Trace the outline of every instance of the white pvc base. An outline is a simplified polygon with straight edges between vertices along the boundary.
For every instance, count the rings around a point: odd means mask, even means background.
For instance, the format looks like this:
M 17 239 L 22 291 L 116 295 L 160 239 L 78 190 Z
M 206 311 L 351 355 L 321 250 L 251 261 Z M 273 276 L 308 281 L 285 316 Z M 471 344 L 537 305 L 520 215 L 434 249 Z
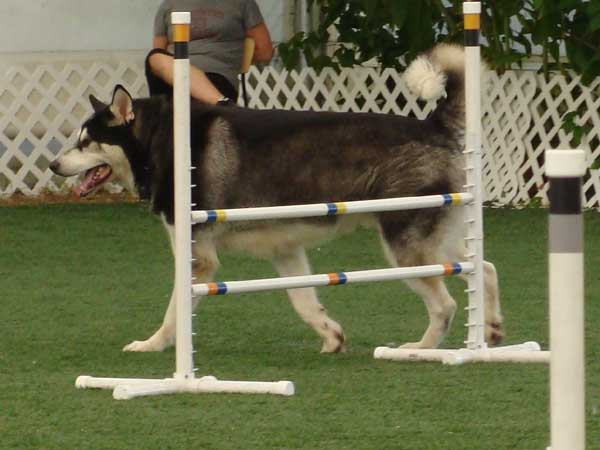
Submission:
M 534 363 L 550 363 L 550 351 L 541 351 L 539 344 L 535 342 L 527 342 L 525 343 L 516 345 L 475 350 L 466 349 L 412 349 L 381 347 L 377 347 L 374 352 L 374 359 L 381 359 L 399 361 L 421 361 L 440 362 L 450 365 L 458 365 L 466 363 L 485 362 L 511 362 Z
M 269 394 L 285 396 L 294 396 L 294 384 L 289 381 L 267 382 L 241 381 L 227 381 L 219 380 L 212 376 L 207 376 L 197 379 L 186 379 L 180 380 L 172 378 L 164 379 L 99 378 L 83 375 L 77 378 L 75 386 L 80 389 L 92 388 L 113 390 L 113 398 L 119 400 L 126 400 L 138 397 L 182 393 L 227 393 L 250 394 Z

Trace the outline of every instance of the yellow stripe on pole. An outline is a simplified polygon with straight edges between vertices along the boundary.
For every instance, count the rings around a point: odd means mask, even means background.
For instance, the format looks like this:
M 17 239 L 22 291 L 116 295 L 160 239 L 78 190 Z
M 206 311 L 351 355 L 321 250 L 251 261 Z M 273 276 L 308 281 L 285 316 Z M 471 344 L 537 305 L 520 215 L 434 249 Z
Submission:
M 173 42 L 190 42 L 190 28 L 189 24 L 177 24 L 173 26 Z
M 346 214 L 347 210 L 347 207 L 345 202 L 336 202 L 335 205 L 337 209 L 337 214 L 339 215 Z
M 481 23 L 480 14 L 465 14 L 464 17 L 464 29 L 467 30 L 479 30 L 481 25 Z
M 224 210 L 216 210 L 216 214 L 217 218 L 216 221 L 219 222 L 223 222 L 227 221 L 227 212 Z

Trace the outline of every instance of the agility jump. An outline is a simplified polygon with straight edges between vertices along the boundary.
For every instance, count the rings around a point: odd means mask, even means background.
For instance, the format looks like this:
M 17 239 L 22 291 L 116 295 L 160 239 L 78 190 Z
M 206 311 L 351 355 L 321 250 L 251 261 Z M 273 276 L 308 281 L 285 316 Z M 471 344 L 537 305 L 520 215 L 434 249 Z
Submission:
M 386 199 L 370 201 L 231 210 L 191 212 L 191 169 L 189 70 L 188 48 L 190 18 L 188 13 L 173 13 L 175 51 L 174 68 L 175 240 L 176 354 L 176 371 L 172 378 L 164 380 L 133 380 L 82 376 L 77 381 L 77 387 L 114 388 L 114 398 L 125 399 L 139 396 L 181 392 L 229 392 L 292 395 L 294 390 L 292 382 L 221 382 L 211 377 L 196 378 L 193 359 L 192 298 L 194 294 L 219 294 L 276 288 L 289 289 L 295 286 L 337 285 L 349 282 L 430 277 L 463 273 L 468 275 L 469 315 L 467 349 L 474 351 L 486 351 L 483 287 L 482 223 L 481 156 L 479 89 L 480 60 L 478 46 L 467 48 L 466 71 L 467 94 L 478 101 L 469 100 L 467 109 L 466 192 L 417 198 Z M 319 275 L 283 278 L 278 280 L 260 280 L 192 285 L 192 223 L 196 222 L 320 216 L 433 207 L 453 206 L 464 203 L 467 229 L 467 261 L 429 266 Z M 473 24 L 473 14 L 479 11 L 479 2 L 465 4 Z M 469 30 L 470 44 L 477 30 Z M 407 359 L 414 359 L 415 352 L 407 353 Z
M 481 7 L 479 2 L 464 2 L 465 24 L 466 147 L 465 152 L 466 192 L 442 195 L 406 198 L 394 198 L 366 201 L 320 204 L 204 211 L 193 211 L 192 216 L 193 223 L 207 223 L 250 220 L 281 219 L 428 208 L 464 204 L 466 232 L 467 261 L 451 263 L 460 271 L 448 271 L 448 265 L 374 270 L 344 275 L 344 280 L 361 282 L 417 278 L 463 273 L 468 275 L 468 315 L 466 348 L 457 350 L 431 349 L 377 348 L 374 353 L 376 359 L 439 361 L 451 364 L 460 364 L 466 362 L 549 362 L 549 352 L 542 352 L 536 341 L 504 347 L 488 348 L 485 339 L 485 315 L 484 296 L 482 188 L 481 101 L 481 62 L 479 40 Z M 262 280 L 252 280 L 209 283 L 193 286 L 194 295 L 220 295 L 276 289 L 340 285 L 337 274 L 316 275 Z
M 191 212 L 191 187 L 189 66 L 187 42 L 189 38 L 189 13 L 174 13 L 175 47 L 174 119 L 175 123 L 175 214 L 176 310 L 176 371 L 171 379 L 141 379 L 78 377 L 76 387 L 113 389 L 115 399 L 128 399 L 141 396 L 178 393 L 220 392 L 293 395 L 295 386 L 289 381 L 268 382 L 222 381 L 210 376 L 195 378 L 192 324 L 192 296 L 197 295 L 221 295 L 270 289 L 290 289 L 299 287 L 344 285 L 348 283 L 464 274 L 468 275 L 469 314 L 467 348 L 458 350 L 414 350 L 378 348 L 375 357 L 410 360 L 435 360 L 453 363 L 476 361 L 519 361 L 548 362 L 550 352 L 540 352 L 538 344 L 530 343 L 498 349 L 488 349 L 484 339 L 483 260 L 480 105 L 479 2 L 465 2 L 466 48 L 467 125 L 465 158 L 467 179 L 464 193 L 424 197 L 355 202 Z M 281 278 L 277 279 L 192 284 L 191 228 L 193 223 L 322 216 L 431 207 L 447 207 L 462 204 L 466 213 L 468 261 L 445 264 Z M 558 218 L 550 239 L 556 236 L 556 244 L 551 244 L 550 285 L 553 318 L 551 335 L 552 355 L 552 450 L 583 450 L 585 440 L 583 400 L 583 306 L 573 308 L 560 302 L 567 288 L 572 286 L 573 277 L 582 277 L 581 234 L 575 239 L 565 239 L 565 226 L 581 227 L 580 207 L 569 207 L 567 213 L 573 216 L 570 222 Z M 562 160 L 553 165 L 549 156 L 550 177 L 571 179 L 564 184 L 572 195 L 578 195 L 572 178 L 580 176 L 582 163 L 576 164 L 577 169 L 568 173 L 563 170 L 567 165 Z M 583 281 L 567 294 L 578 298 L 583 296 Z M 566 212 L 559 208 L 551 211 L 560 215 Z M 574 373 L 578 379 L 572 383 Z
M 472 203 L 474 198 L 470 192 L 407 198 L 261 208 L 250 208 L 242 210 L 191 211 L 191 175 L 189 65 L 187 42 L 189 38 L 189 13 L 173 13 L 175 45 L 174 77 L 175 197 L 175 250 L 176 334 L 176 371 L 173 378 L 162 380 L 80 377 L 75 384 L 81 388 L 97 388 L 114 389 L 113 396 L 117 399 L 128 399 L 140 396 L 166 394 L 182 392 L 214 392 L 263 393 L 283 395 L 293 395 L 295 386 L 289 381 L 265 382 L 220 381 L 210 376 L 196 379 L 193 359 L 192 296 L 255 291 L 269 289 L 289 289 L 302 286 L 339 285 L 348 283 L 452 275 L 472 272 L 474 268 L 471 262 L 458 262 L 451 264 L 389 269 L 283 278 L 272 280 L 251 280 L 235 282 L 192 285 L 192 238 L 191 229 L 193 223 L 244 220 L 257 220 L 338 215 L 423 208 L 436 208 Z
M 80 388 L 94 388 L 113 389 L 113 398 L 118 399 L 130 399 L 135 397 L 179 393 L 238 393 L 271 394 L 289 396 L 294 394 L 294 384 L 288 381 L 265 382 L 222 381 L 210 376 L 196 379 L 193 361 L 192 302 L 192 278 L 191 192 L 190 100 L 189 57 L 190 22 L 191 18 L 189 12 L 174 12 L 172 17 L 174 40 L 174 157 L 175 179 L 175 289 L 177 298 L 176 313 L 176 370 L 172 378 L 162 380 L 150 379 L 99 378 L 87 376 L 79 376 L 75 385 Z

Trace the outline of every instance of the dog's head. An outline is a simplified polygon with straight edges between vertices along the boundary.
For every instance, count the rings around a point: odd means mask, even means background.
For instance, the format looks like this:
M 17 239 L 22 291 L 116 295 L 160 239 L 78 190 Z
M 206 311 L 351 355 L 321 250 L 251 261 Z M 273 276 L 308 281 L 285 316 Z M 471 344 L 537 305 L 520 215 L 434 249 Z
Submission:
M 63 150 L 50 165 L 50 169 L 58 175 L 66 177 L 83 174 L 83 179 L 79 185 L 74 188 L 75 193 L 83 197 L 95 192 L 104 184 L 110 181 L 118 182 L 125 188 L 133 192 L 137 191 L 136 181 L 132 169 L 131 162 L 137 150 L 133 133 L 133 125 L 135 118 L 132 98 L 125 88 L 119 85 L 114 88 L 111 104 L 105 104 L 90 94 L 90 100 L 94 113 L 82 126 L 79 132 L 75 148 Z

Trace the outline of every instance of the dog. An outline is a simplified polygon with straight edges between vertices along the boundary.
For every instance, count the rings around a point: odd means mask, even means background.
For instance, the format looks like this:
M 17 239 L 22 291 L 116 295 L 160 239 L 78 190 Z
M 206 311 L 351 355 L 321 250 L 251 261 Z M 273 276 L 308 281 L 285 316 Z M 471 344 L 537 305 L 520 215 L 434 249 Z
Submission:
M 416 59 L 404 73 L 408 87 L 425 100 L 441 98 L 434 112 L 425 120 L 383 114 L 261 110 L 203 105 L 192 101 L 191 114 L 192 184 L 192 200 L 198 210 L 336 202 L 461 192 L 465 183 L 462 151 L 464 136 L 464 51 L 461 47 L 442 44 Z M 361 224 L 378 228 L 386 258 L 391 266 L 413 266 L 465 260 L 463 210 L 459 207 L 274 221 L 199 224 L 193 225 L 193 273 L 198 283 L 211 282 L 219 265 L 218 250 L 228 248 L 270 260 L 281 277 L 311 274 L 305 249 Z M 109 105 L 90 95 L 93 114 L 82 126 L 76 147 L 62 151 L 51 164 L 51 170 L 61 176 L 85 175 L 74 191 L 81 196 L 90 195 L 111 180 L 149 201 L 153 212 L 160 216 L 174 245 L 173 102 L 164 96 L 134 100 L 122 86 L 116 86 Z M 451 324 L 457 306 L 440 276 L 407 281 L 408 286 L 425 301 L 430 323 L 419 341 L 403 344 L 407 348 L 435 348 L 441 343 Z M 345 351 L 346 339 L 341 326 L 327 315 L 313 288 L 287 290 L 296 313 L 322 338 L 322 353 Z M 497 344 L 503 336 L 496 270 L 491 262 L 484 262 L 487 342 Z M 125 345 L 123 351 L 160 351 L 175 344 L 175 300 L 173 292 L 161 326 L 150 338 Z

